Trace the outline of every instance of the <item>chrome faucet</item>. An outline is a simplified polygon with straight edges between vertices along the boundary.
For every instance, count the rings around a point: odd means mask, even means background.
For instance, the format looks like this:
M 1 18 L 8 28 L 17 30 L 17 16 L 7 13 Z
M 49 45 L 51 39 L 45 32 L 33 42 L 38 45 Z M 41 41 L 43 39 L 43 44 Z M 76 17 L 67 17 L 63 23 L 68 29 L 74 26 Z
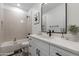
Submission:
M 53 36 L 52 35 L 53 32 L 54 34 L 54 30 L 51 31 L 50 29 L 49 32 L 46 33 L 49 34 L 49 37 Z
M 49 32 L 46 33 L 50 35 L 48 36 L 51 37 L 51 33 L 52 33 L 50 29 Z

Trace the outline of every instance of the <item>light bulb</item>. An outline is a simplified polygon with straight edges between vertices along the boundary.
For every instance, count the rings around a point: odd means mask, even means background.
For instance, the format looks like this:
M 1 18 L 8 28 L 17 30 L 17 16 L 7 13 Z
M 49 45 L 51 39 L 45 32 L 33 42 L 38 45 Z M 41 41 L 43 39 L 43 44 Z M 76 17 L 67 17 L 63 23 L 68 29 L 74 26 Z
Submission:
M 43 3 L 46 4 L 48 3 Z
M 24 21 L 22 20 L 19 21 L 22 23 L 24 23 Z
M 19 2 L 17 5 L 18 6 L 20 6 Z

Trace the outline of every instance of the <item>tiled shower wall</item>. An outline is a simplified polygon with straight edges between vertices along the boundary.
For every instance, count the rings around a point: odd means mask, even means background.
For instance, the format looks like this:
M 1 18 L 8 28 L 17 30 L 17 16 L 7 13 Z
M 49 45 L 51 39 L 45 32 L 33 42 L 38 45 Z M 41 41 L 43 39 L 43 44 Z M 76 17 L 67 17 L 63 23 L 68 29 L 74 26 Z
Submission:
M 1 43 L 6 41 L 13 40 L 16 38 L 17 39 L 22 39 L 26 36 L 24 35 L 28 33 L 32 31 L 27 29 L 30 29 L 30 27 L 26 27 L 30 25 L 31 27 L 31 23 L 29 23 L 27 16 L 27 12 L 24 12 L 22 13 L 11 10 L 10 8 L 5 6 L 4 4 L 0 4 L 0 41 Z M 22 20 L 25 22 L 23 23 L 19 22 Z
M 1 23 L 3 19 L 3 7 L 2 9 L 3 5 L 4 4 L 0 4 L 0 42 L 3 42 L 3 32 L 4 34 L 3 30 L 3 26 L 2 28 L 3 24 L 2 26 Z

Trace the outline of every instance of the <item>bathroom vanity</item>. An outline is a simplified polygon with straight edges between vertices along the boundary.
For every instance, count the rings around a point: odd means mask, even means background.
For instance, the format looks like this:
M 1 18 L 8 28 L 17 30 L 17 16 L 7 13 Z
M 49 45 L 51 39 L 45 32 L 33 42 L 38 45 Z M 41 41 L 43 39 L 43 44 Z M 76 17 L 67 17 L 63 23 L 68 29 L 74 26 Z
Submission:
M 54 36 L 54 35 L 50 37 L 49 36 L 45 34 L 46 35 L 40 34 L 41 35 L 37 34 L 33 34 L 31 35 L 30 36 L 30 51 L 32 56 L 78 56 L 79 54 L 79 42 L 75 42 L 67 40 L 65 38 L 57 37 L 59 36 Z

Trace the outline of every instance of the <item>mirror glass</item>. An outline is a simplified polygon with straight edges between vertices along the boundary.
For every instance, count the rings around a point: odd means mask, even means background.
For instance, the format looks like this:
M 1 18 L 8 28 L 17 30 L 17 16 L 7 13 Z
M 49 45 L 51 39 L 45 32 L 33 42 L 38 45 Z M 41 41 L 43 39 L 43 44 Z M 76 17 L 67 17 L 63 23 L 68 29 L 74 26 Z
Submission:
M 67 24 L 67 20 L 66 13 L 67 15 L 66 11 L 67 11 L 66 7 L 66 3 L 46 3 L 48 4 L 43 3 L 41 7 L 42 19 L 41 23 L 42 22 L 41 24 L 42 32 L 48 32 L 50 30 L 55 33 L 62 33 L 60 32 L 66 33 L 67 26 L 66 28 Z

